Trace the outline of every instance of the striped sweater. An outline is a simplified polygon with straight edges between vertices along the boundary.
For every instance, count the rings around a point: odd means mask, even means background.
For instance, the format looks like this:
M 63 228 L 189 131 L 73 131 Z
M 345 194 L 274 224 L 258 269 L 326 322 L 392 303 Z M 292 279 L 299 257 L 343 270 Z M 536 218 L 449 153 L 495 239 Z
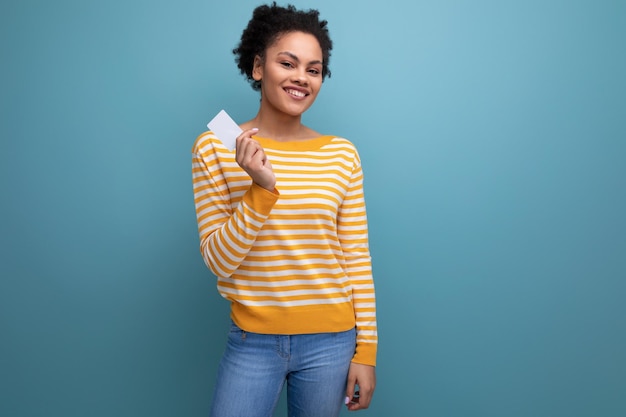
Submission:
M 242 329 L 256 333 L 275 334 L 297 334 L 345 331 L 357 326 L 357 346 L 353 362 L 375 366 L 377 341 L 375 296 L 370 257 L 361 165 L 356 148 L 346 139 L 329 136 L 303 141 L 280 142 L 265 138 L 256 137 L 271 162 L 277 181 L 275 190 L 271 192 L 253 183 L 248 175 L 236 164 L 234 152 L 228 151 L 211 132 L 205 132 L 197 138 L 192 151 L 193 186 L 200 241 L 200 248 L 204 261 L 217 278 L 217 287 L 221 295 L 231 302 L 231 318 Z

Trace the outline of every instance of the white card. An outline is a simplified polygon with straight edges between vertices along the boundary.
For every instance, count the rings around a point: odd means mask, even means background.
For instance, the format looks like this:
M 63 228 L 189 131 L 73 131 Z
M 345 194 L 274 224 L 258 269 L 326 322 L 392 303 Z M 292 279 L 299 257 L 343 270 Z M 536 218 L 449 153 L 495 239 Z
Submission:
M 236 139 L 242 132 L 242 130 L 231 117 L 227 114 L 225 110 L 221 110 L 207 125 L 207 126 L 227 148 L 231 151 L 235 149 Z

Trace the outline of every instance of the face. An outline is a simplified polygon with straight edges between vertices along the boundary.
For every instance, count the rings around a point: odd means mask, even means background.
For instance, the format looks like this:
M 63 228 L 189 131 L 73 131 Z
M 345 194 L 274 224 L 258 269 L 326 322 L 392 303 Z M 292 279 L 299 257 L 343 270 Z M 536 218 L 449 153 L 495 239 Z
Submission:
M 266 51 L 264 60 L 259 57 L 255 59 L 253 74 L 254 79 L 261 82 L 261 105 L 268 106 L 273 110 L 292 116 L 299 116 L 303 113 L 313 104 L 322 85 L 322 75 L 323 57 L 321 48 L 318 41 L 313 35 L 301 32 L 290 32 L 280 36 L 275 43 L 269 46 Z

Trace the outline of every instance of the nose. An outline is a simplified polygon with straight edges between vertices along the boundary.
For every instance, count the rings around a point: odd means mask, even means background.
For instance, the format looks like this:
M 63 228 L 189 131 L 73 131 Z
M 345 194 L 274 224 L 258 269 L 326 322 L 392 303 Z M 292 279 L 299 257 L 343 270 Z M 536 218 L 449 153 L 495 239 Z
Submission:
M 308 81 L 308 79 L 307 74 L 305 70 L 299 70 L 294 73 L 292 79 L 293 82 L 301 85 L 305 85 Z

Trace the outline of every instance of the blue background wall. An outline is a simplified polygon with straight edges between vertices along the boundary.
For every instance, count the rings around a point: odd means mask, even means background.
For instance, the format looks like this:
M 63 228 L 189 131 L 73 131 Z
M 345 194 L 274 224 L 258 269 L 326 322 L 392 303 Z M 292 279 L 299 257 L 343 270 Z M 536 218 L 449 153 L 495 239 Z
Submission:
M 329 22 L 335 45 L 331 62 L 332 75 L 305 121 L 319 131 L 346 136 L 358 145 L 363 160 L 380 315 L 379 385 L 372 408 L 362 416 L 565 417 L 626 415 L 626 51 L 626 1 L 463 1 L 309 2 L 293 0 L 300 7 L 318 7 Z M 199 255 L 190 178 L 190 147 L 209 119 L 223 107 L 240 122 L 255 115 L 258 97 L 237 73 L 231 52 L 256 2 L 110 0 L 106 2 L 11 0 L 0 6 L 1 56 L 1 160 L 0 415 L 13 417 L 126 416 L 204 416 L 207 412 L 216 366 L 225 338 L 228 311 Z

